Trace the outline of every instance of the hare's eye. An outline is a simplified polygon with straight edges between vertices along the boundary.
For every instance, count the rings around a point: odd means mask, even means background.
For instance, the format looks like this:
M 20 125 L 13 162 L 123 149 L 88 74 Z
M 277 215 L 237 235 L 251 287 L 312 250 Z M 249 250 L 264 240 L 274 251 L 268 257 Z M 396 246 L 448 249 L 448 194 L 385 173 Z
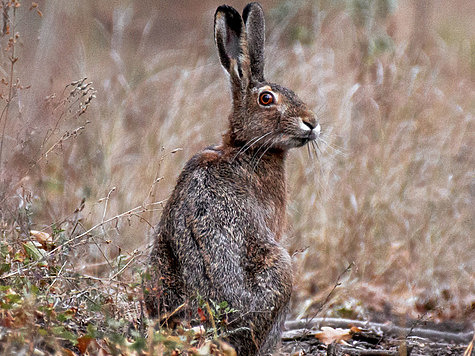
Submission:
M 275 99 L 273 94 L 269 92 L 265 91 L 259 95 L 259 104 L 260 104 L 264 106 L 268 106 L 274 103 Z

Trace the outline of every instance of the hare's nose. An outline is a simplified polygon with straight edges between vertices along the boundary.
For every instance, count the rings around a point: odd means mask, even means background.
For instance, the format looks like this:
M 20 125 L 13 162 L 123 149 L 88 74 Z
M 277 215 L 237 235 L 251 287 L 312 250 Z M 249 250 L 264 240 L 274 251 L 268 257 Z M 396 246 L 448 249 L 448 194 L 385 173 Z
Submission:
M 320 134 L 321 130 L 321 126 L 320 125 L 317 121 L 315 116 L 311 115 L 313 116 L 307 117 L 300 117 L 299 124 L 300 129 L 305 132 L 307 133 L 309 141 L 310 140 L 314 140 L 318 138 Z
M 313 130 L 316 126 L 316 122 L 312 119 L 307 117 L 299 117 L 299 127 L 304 131 L 309 131 Z
M 307 127 L 304 129 L 309 130 L 307 129 L 313 130 L 315 127 L 315 125 L 311 122 L 305 119 L 302 119 L 302 123 Z
M 300 117 L 299 126 L 303 131 L 310 131 L 312 136 L 315 135 L 316 137 L 320 134 L 321 128 L 320 124 L 319 124 L 314 116 L 310 117 Z

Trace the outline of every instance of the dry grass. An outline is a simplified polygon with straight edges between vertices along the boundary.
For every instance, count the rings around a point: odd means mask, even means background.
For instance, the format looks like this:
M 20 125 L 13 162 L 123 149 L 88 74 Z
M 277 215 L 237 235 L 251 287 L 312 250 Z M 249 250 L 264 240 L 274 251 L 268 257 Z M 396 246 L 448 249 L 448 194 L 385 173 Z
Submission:
M 474 111 L 475 41 L 470 16 L 471 1 L 458 0 L 459 7 L 445 9 L 443 2 L 434 2 L 433 21 L 429 21 L 428 40 L 411 39 L 413 7 L 404 0 L 392 15 L 365 24 L 341 2 L 301 2 L 298 11 L 265 3 L 268 13 L 267 78 L 295 89 L 319 114 L 324 132 L 321 156 L 317 159 L 304 149 L 293 151 L 288 160 L 289 197 L 289 250 L 295 253 L 296 275 L 293 315 L 310 315 L 318 309 L 340 274 L 352 261 L 356 266 L 344 277 L 324 312 L 359 314 L 371 309 L 382 310 L 390 304 L 394 311 L 414 317 L 424 312 L 435 318 L 470 319 L 475 301 L 473 217 L 474 195 L 473 115 Z M 184 163 L 197 151 L 220 140 L 230 106 L 227 83 L 214 52 L 211 27 L 214 4 L 202 4 L 190 27 L 170 33 L 159 24 L 167 11 L 118 1 L 115 8 L 86 1 L 78 3 L 50 1 L 41 4 L 42 19 L 25 9 L 16 27 L 21 36 L 16 46 L 19 59 L 13 76 L 30 89 L 15 90 L 9 109 L 2 159 L 1 210 L 2 242 L 18 248 L 29 239 L 30 228 L 55 234 L 57 247 L 66 242 L 61 259 L 65 269 L 116 281 L 134 278 L 129 272 L 141 270 L 153 226 L 159 219 L 161 202 L 167 198 Z M 98 92 L 84 115 L 77 115 L 88 96 L 76 102 L 66 84 L 86 76 Z M 2 76 L 9 76 L 8 52 L 2 52 Z M 22 275 L 21 264 L 16 263 L 14 273 Z M 178 22 L 184 14 L 169 12 Z M 115 288 L 103 292 L 116 296 Z

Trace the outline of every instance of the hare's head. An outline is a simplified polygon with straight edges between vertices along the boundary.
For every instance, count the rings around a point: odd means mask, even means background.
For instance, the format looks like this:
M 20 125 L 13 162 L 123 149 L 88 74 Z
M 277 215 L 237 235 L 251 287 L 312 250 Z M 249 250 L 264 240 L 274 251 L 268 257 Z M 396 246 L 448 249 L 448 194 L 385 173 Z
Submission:
M 268 149 L 286 150 L 293 147 L 298 147 L 316 139 L 319 135 L 320 129 L 316 116 L 292 91 L 277 84 L 267 82 L 264 78 L 264 52 L 265 32 L 264 15 L 261 6 L 256 2 L 246 5 L 242 16 L 232 7 L 225 5 L 218 7 L 214 20 L 215 39 L 221 63 L 225 70 L 229 73 L 232 91 L 233 103 L 233 111 L 230 117 L 230 126 L 229 139 L 233 145 L 264 146 Z

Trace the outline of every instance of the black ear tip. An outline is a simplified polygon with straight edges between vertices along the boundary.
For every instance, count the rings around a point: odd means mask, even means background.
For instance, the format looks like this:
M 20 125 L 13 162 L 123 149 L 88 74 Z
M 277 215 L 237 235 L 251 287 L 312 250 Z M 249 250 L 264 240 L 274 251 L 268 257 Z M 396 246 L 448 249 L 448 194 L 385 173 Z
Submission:
M 251 2 L 246 5 L 243 11 L 243 16 L 242 16 L 245 23 L 246 23 L 250 12 L 253 11 L 258 10 L 263 13 L 263 10 L 261 5 L 257 2 Z
M 215 13 L 215 17 L 220 13 L 224 15 L 229 19 L 236 17 L 240 18 L 240 14 L 239 13 L 236 9 L 231 6 L 227 5 L 222 5 L 218 7 Z
M 215 14 L 220 13 L 218 12 L 222 12 L 225 13 L 230 11 L 235 10 L 234 8 L 228 5 L 224 4 L 219 6 L 218 7 Z
M 224 16 L 225 20 L 229 27 L 237 29 L 241 27 L 241 17 L 238 11 L 234 8 L 230 6 L 226 5 L 222 5 L 217 8 L 217 9 L 215 13 L 215 23 L 220 17 Z

